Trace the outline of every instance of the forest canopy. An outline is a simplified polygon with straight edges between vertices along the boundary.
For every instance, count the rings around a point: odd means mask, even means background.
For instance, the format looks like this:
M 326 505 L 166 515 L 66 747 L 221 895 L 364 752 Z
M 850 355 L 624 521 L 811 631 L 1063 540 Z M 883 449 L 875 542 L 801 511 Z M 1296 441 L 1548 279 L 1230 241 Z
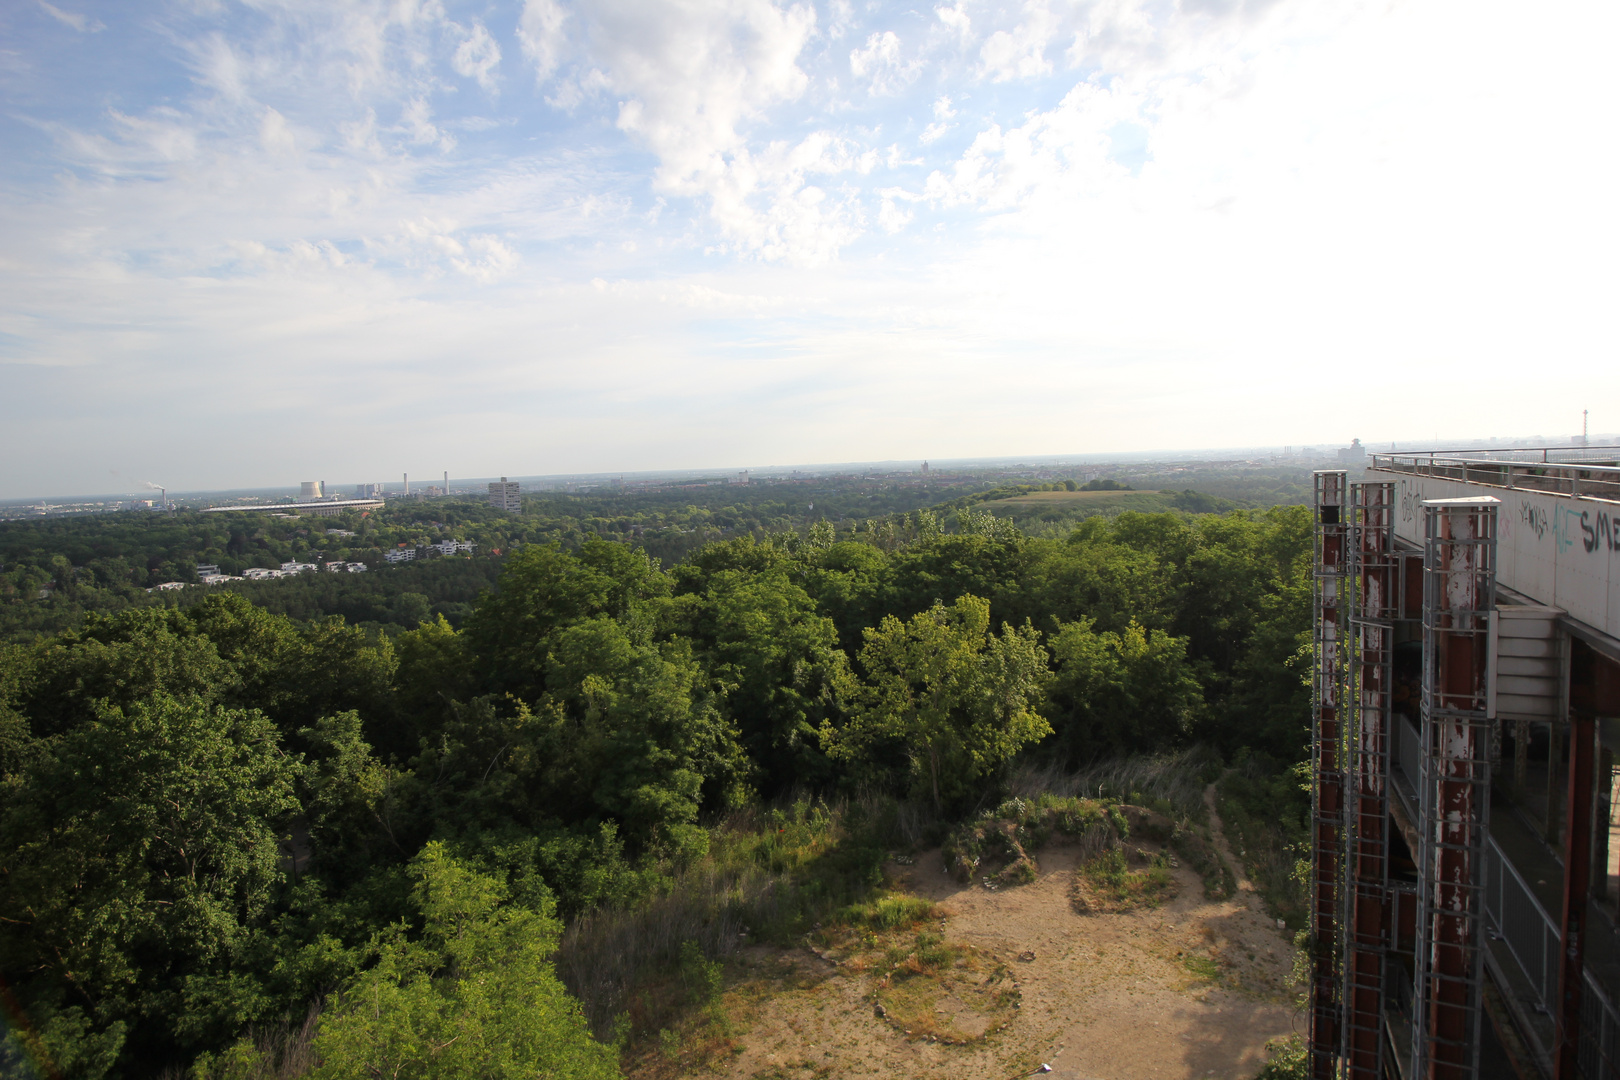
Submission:
M 216 591 L 191 604 L 85 613 L 72 628 L 0 647 L 0 970 L 22 1011 L 4 1053 L 75 1076 L 252 1075 L 256 1031 L 308 1021 L 320 1076 L 359 1075 L 358 1062 L 386 1062 L 391 1076 L 616 1076 L 614 1049 L 586 1020 L 555 968 L 560 926 L 588 911 L 632 908 L 666 891 L 681 868 L 706 855 L 726 814 L 873 791 L 959 817 L 998 802 L 1018 761 L 1082 762 L 1203 742 L 1229 753 L 1245 747 L 1291 761 L 1303 752 L 1310 517 L 1302 507 L 1198 516 L 1166 513 L 1090 517 L 1062 536 L 1031 538 L 990 513 L 912 514 L 852 539 L 827 526 L 773 541 L 748 534 L 703 544 L 672 567 L 632 543 L 590 536 L 576 544 L 528 543 L 507 554 L 452 618 L 424 603 L 396 633 L 333 613 L 304 617 L 254 604 L 242 590 Z

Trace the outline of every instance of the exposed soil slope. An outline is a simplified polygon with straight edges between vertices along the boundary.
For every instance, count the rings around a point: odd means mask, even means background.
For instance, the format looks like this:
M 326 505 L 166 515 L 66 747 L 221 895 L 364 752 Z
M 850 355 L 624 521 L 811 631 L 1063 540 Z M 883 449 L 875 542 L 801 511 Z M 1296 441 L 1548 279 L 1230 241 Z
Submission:
M 939 852 L 925 852 L 908 865 L 892 862 L 886 867 L 894 887 L 937 901 L 946 917 L 925 931 L 956 959 L 934 974 L 912 975 L 870 938 L 789 952 L 760 948 L 744 953 L 725 1003 L 733 1028 L 730 1046 L 701 1064 L 667 1061 L 645 1072 L 746 1078 L 881 1077 L 1006 1080 L 1050 1064 L 1056 1077 L 1096 1080 L 1163 1080 L 1252 1077 L 1266 1057 L 1265 1043 L 1299 1025 L 1285 989 L 1294 951 L 1246 880 L 1231 901 L 1207 902 L 1198 877 L 1185 867 L 1174 867 L 1175 895 L 1157 907 L 1105 914 L 1079 914 L 1075 909 L 1076 853 L 1056 844 L 1038 852 L 1039 877 L 1029 885 L 996 889 L 961 884 L 945 873 Z

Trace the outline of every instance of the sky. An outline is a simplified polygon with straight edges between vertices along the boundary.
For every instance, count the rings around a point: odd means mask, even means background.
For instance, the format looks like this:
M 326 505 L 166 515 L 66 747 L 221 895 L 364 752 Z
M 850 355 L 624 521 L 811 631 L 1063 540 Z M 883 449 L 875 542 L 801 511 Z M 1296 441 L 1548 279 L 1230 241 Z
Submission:
M 0 497 L 134 490 L 147 480 L 181 490 L 422 477 L 541 474 L 1347 442 L 1578 431 L 1583 407 L 1596 430 L 1620 430 L 1615 107 L 1620 100 L 1620 4 L 1479 0 L 967 0 L 916 4 L 818 0 L 248 0 L 11 0 L 0 7 Z

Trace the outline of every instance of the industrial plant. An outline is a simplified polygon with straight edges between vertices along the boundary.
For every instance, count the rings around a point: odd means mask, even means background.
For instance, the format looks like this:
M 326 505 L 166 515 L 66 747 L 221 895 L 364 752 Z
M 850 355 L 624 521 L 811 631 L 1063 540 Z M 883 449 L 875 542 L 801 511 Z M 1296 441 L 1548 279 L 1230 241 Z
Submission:
M 1317 1080 L 1470 1080 L 1475 1077 L 1565 1080 L 1616 1076 L 1620 1045 L 1620 690 L 1620 450 L 1580 447 L 1369 455 L 1366 470 L 1315 473 L 1314 663 L 1309 1042 L 1311 1072 Z

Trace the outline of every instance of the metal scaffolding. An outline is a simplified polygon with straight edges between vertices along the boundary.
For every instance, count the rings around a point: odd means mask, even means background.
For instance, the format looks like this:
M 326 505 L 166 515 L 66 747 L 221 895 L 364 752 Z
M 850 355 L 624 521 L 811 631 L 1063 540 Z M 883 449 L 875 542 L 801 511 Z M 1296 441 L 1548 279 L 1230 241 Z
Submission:
M 1487 704 L 1490 611 L 1494 603 L 1496 538 L 1498 500 L 1489 497 L 1424 501 L 1425 529 L 1420 808 L 1412 1061 L 1408 1076 L 1418 1080 L 1470 1080 L 1477 1075 L 1480 1035 L 1484 905 L 1482 893 L 1489 808 L 1491 745 Z
M 1395 485 L 1387 482 L 1351 484 L 1349 624 L 1348 644 L 1353 653 L 1350 689 L 1357 710 L 1350 751 L 1351 794 L 1347 843 L 1346 892 L 1349 910 L 1345 933 L 1343 1057 L 1349 1080 L 1382 1080 L 1384 989 L 1386 960 L 1392 916 L 1388 883 L 1388 789 L 1394 623 L 1399 616 L 1399 558 L 1395 550 Z
M 1312 985 L 1309 1047 L 1313 1080 L 1335 1080 L 1339 1073 L 1344 1030 L 1340 962 L 1343 954 L 1344 780 L 1344 735 L 1341 722 L 1345 685 L 1345 666 L 1340 647 L 1344 639 L 1346 604 L 1347 477 L 1345 471 L 1321 471 L 1313 474 L 1315 519 L 1313 580 L 1315 665 L 1313 683 L 1314 716 L 1312 754 L 1314 779 L 1312 817 Z

